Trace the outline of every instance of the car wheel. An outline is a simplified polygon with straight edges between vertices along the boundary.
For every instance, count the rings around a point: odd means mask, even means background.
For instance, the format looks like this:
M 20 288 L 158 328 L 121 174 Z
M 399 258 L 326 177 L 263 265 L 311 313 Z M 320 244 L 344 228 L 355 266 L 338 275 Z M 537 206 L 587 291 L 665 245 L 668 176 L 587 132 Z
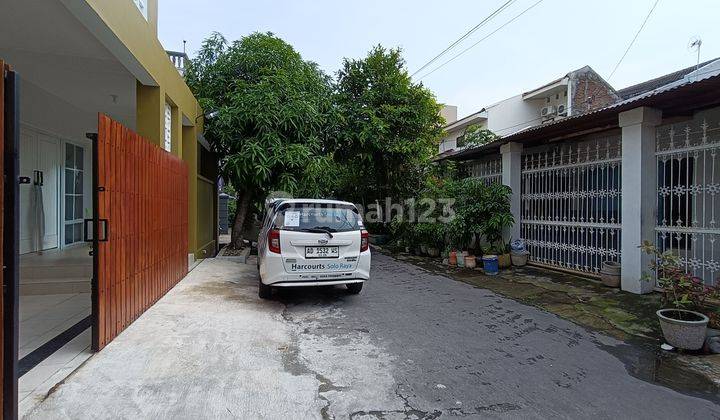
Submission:
M 359 294 L 361 291 L 363 287 L 363 283 L 350 283 L 352 284 L 347 284 L 346 286 L 350 294 Z
M 260 298 L 265 299 L 270 299 L 272 294 L 272 287 L 268 285 L 265 285 L 259 278 L 258 283 L 258 294 Z

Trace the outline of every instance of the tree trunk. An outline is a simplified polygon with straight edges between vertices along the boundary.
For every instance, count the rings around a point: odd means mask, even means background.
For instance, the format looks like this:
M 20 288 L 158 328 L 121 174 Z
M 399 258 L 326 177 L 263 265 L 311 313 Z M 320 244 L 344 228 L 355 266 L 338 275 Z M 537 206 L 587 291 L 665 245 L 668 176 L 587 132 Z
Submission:
M 243 236 L 245 224 L 249 207 L 252 200 L 252 195 L 248 192 L 243 192 L 238 203 L 233 224 L 231 235 L 231 243 L 234 249 L 241 249 L 243 242 Z

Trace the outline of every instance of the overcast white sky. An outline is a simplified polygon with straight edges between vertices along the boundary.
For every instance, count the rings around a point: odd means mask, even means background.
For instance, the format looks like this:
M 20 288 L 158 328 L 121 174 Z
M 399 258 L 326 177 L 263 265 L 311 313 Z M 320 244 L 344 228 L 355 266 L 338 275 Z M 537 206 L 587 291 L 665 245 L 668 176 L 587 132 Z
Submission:
M 409 70 L 413 72 L 502 4 L 504 0 L 453 0 L 449 1 L 371 0 L 356 1 L 320 0 L 281 0 L 259 1 L 219 0 L 160 0 L 159 37 L 166 49 L 182 50 L 182 40 L 187 40 L 187 51 L 192 56 L 206 36 L 216 30 L 232 41 L 255 31 L 271 31 L 293 45 L 305 59 L 317 62 L 327 72 L 333 74 L 339 67 L 343 57 L 361 57 L 375 44 L 402 48 Z M 437 95 L 438 101 L 459 106 L 459 116 L 464 116 L 494 102 L 537 87 L 587 64 L 607 79 L 648 12 L 655 0 L 544 0 L 534 8 L 454 61 L 421 81 Z M 648 23 L 610 82 L 617 89 L 696 64 L 696 53 L 688 49 L 689 40 L 699 36 L 702 40 L 701 61 L 720 56 L 720 0 L 660 0 Z M 445 57 L 451 57 L 514 17 L 538 0 L 516 0 L 512 5 Z

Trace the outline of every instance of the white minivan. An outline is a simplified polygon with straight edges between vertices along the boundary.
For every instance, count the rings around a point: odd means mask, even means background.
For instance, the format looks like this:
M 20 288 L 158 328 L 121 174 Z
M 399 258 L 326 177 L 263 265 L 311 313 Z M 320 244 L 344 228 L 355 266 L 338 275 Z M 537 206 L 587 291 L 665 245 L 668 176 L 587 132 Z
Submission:
M 357 294 L 362 290 L 363 283 L 369 279 L 371 256 L 369 245 L 369 237 L 357 208 L 351 203 L 342 201 L 311 199 L 276 199 L 267 205 L 258 241 L 259 297 L 270 298 L 273 287 L 317 286 L 330 285 L 345 285 L 350 293 Z

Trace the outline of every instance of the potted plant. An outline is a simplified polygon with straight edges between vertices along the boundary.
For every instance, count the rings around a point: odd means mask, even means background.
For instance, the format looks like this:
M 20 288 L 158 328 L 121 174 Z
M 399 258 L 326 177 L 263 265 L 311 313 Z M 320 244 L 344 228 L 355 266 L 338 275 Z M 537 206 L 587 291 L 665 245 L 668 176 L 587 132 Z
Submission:
M 428 230 L 428 246 L 427 251 L 429 256 L 435 258 L 440 257 L 440 251 L 443 247 L 444 243 L 444 236 L 445 232 L 444 225 L 438 222 L 434 222 L 429 225 Z
M 700 311 L 706 311 L 705 302 L 708 298 L 718 298 L 718 289 L 705 285 L 701 279 L 690 275 L 682 267 L 678 256 L 669 251 L 662 252 L 651 243 L 646 241 L 641 247 L 643 251 L 654 256 L 650 269 L 654 272 L 662 291 L 663 308 L 656 312 L 658 317 L 665 341 L 672 346 L 688 350 L 697 350 L 703 347 L 706 337 L 707 326 L 709 321 L 709 317 Z M 646 276 L 646 281 L 652 280 L 651 276 Z
M 620 287 L 621 277 L 621 264 L 616 261 L 603 261 L 601 266 L 600 275 L 602 283 L 606 286 L 616 288 Z
M 503 212 L 495 213 L 486 220 L 483 228 L 483 232 L 489 244 L 492 244 L 492 252 L 498 256 L 498 264 L 500 268 L 507 268 L 511 266 L 510 248 L 510 244 L 503 241 L 503 231 L 513 225 L 514 221 L 513 215 L 509 212 Z
M 501 244 L 495 248 L 498 259 L 498 264 L 499 268 L 505 269 L 511 267 L 511 256 L 510 247 L 509 243 L 505 244 Z

